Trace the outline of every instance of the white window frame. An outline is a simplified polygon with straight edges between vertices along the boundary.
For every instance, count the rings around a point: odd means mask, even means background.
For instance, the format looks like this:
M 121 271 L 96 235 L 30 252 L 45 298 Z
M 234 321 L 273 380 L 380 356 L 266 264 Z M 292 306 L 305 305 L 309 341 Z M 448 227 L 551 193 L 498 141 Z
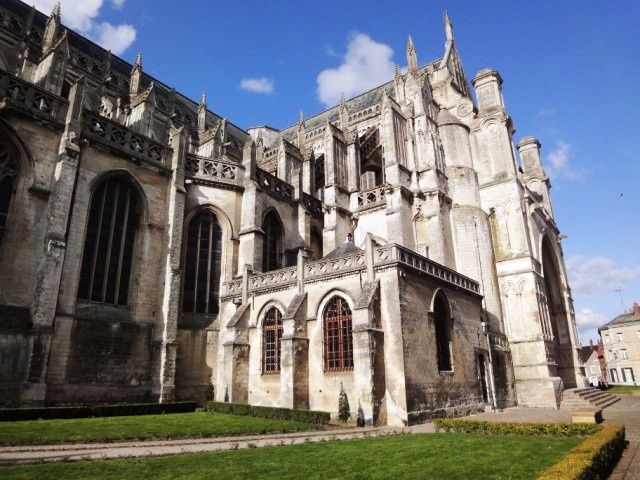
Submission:
M 623 334 L 621 332 L 617 332 L 616 334 L 617 342 L 619 343 L 623 342 Z
M 619 351 L 621 361 L 622 360 L 627 360 L 629 359 L 627 349 L 626 348 L 624 349 L 620 349 Z

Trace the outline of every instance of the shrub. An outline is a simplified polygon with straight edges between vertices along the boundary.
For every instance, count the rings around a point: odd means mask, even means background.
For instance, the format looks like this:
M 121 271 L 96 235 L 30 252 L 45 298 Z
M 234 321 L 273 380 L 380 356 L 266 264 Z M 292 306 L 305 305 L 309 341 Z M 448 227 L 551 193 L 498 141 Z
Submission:
M 99 405 L 87 406 L 55 407 L 17 408 L 0 409 L 0 421 L 16 421 L 46 419 L 62 419 L 96 417 L 124 416 L 158 414 L 182 413 L 193 412 L 196 410 L 196 402 L 174 402 L 172 403 L 154 403 L 132 404 Z
M 625 447 L 625 429 L 623 425 L 605 425 L 593 435 L 588 437 L 575 447 L 557 463 L 544 472 L 538 480 L 591 480 L 608 478 L 620 458 Z
M 579 436 L 588 436 L 598 431 L 602 428 L 595 424 L 569 424 L 537 423 L 493 422 L 457 419 L 436 419 L 434 423 L 438 431 L 458 433 L 476 434 L 523 435 L 545 435 L 566 437 Z
M 338 413 L 338 417 L 340 421 L 345 422 L 351 417 L 349 401 L 346 393 L 341 383 L 341 387 L 339 396 Z
M 264 418 L 282 420 L 288 420 L 306 423 L 321 424 L 325 424 L 329 422 L 330 418 L 329 412 L 300 410 L 283 408 L 255 406 L 244 404 L 217 402 L 212 401 L 206 403 L 205 407 L 206 411 Z

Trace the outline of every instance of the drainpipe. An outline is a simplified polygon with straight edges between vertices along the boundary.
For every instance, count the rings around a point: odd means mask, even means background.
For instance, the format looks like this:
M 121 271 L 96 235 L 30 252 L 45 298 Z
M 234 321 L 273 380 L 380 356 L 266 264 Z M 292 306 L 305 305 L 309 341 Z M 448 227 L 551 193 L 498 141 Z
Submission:
M 495 384 L 494 379 L 492 358 L 490 341 L 489 334 L 486 328 L 486 321 L 483 319 L 481 323 L 482 328 L 486 343 L 487 347 L 488 355 L 488 360 L 489 386 L 491 391 L 492 405 L 494 411 L 498 410 L 497 409 L 497 403 L 495 391 Z

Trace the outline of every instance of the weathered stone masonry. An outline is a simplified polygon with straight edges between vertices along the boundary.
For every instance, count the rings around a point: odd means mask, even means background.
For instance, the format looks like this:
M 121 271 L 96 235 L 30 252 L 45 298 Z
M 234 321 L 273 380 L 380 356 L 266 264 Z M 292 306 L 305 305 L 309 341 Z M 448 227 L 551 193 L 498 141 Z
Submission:
M 528 136 L 513 147 L 514 126 L 505 108 L 499 73 L 485 68 L 472 79 L 472 96 L 456 47 L 451 21 L 445 18 L 445 56 L 421 67 L 411 38 L 407 47 L 408 69 L 385 84 L 281 131 L 265 126 L 244 130 L 207 109 L 205 95 L 197 104 L 144 72 L 140 55 L 132 66 L 61 25 L 59 6 L 47 17 L 17 0 L 3 0 L 0 13 L 0 402 L 7 404 L 203 399 L 207 391 L 219 400 L 337 412 L 339 390 L 345 389 L 353 411 L 369 424 L 402 425 L 444 415 L 458 415 L 496 405 L 556 406 L 563 389 L 582 384 L 572 301 L 538 141 Z

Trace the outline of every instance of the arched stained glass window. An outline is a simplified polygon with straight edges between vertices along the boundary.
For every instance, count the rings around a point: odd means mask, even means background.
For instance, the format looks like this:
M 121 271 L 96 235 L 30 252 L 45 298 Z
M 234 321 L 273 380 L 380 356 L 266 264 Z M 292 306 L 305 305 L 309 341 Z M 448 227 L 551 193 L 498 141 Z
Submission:
M 346 300 L 339 296 L 334 296 L 329 300 L 324 309 L 323 316 L 324 338 L 324 367 L 325 371 L 343 371 L 353 369 L 353 350 L 352 327 L 352 313 Z
M 184 272 L 182 304 L 182 312 L 194 314 L 217 314 L 219 310 L 219 291 L 221 271 L 222 241 L 222 232 L 216 216 L 209 210 L 205 210 L 190 220 L 187 232 Z
M 0 136 L 0 245 L 2 245 L 3 238 L 7 227 L 7 222 L 9 210 L 15 187 L 15 182 L 18 171 L 18 165 L 13 151 L 4 139 Z
M 91 198 L 87 225 L 78 292 L 78 299 L 124 306 L 128 304 L 131 271 L 135 238 L 139 223 L 140 205 L 137 191 L 130 181 L 122 177 L 113 177 L 104 181 L 95 191 Z
M 281 364 L 281 339 L 283 331 L 282 320 L 282 313 L 275 307 L 271 307 L 266 313 L 263 321 L 262 362 L 262 370 L 264 374 L 279 373 Z

